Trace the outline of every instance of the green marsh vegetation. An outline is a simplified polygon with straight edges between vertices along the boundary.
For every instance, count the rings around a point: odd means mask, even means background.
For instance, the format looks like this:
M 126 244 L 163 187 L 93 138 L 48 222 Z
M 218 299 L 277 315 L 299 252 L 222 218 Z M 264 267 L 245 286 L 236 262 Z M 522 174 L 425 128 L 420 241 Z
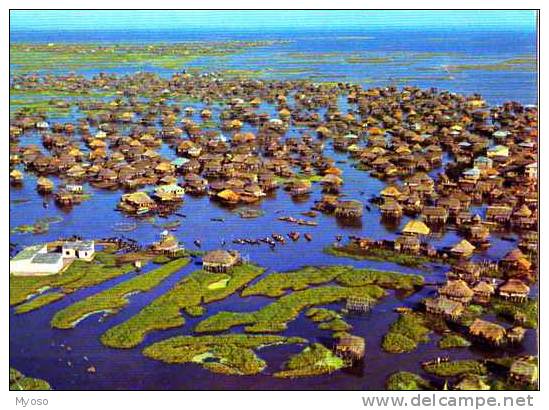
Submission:
M 401 314 L 399 317 L 390 327 L 389 331 L 384 337 L 382 343 L 382 347 L 386 352 L 393 353 L 402 353 L 409 352 L 417 348 L 418 344 L 427 342 L 429 340 L 428 335 L 430 331 L 426 324 L 422 315 L 412 312 Z
M 15 369 L 10 367 L 10 371 L 9 390 L 13 391 L 16 390 L 52 390 L 48 382 L 44 380 L 36 378 L 28 377 L 23 374 L 19 371 Z
M 99 69 L 123 66 L 150 66 L 169 69 L 179 69 L 190 62 L 201 57 L 221 57 L 241 52 L 253 47 L 262 47 L 270 45 L 273 41 L 221 41 L 217 42 L 192 42 L 168 44 L 150 44 L 146 45 L 124 44 L 112 45 L 90 44 L 29 44 L 19 43 L 10 45 L 10 60 L 13 72 L 17 73 L 26 72 L 60 70 L 66 71 L 86 68 L 91 66 Z
M 96 253 L 94 260 L 90 262 L 80 260 L 76 260 L 71 264 L 69 268 L 60 274 L 48 276 L 16 276 L 10 275 L 10 305 L 17 305 L 26 301 L 36 294 L 39 294 L 49 289 L 56 289 L 61 293 L 66 294 L 71 293 L 77 290 L 99 284 L 127 273 L 133 270 L 132 264 L 118 264 L 116 255 L 102 251 Z M 34 302 L 31 306 L 36 308 L 52 302 L 46 298 L 42 298 L 40 304 Z M 28 309 L 21 306 L 23 310 Z
M 379 271 L 368 269 L 358 269 L 351 266 L 336 266 L 316 267 L 305 267 L 296 271 L 277 273 L 273 273 L 265 277 L 255 284 L 246 288 L 242 293 L 243 296 L 256 295 L 262 295 L 272 297 L 279 297 L 285 294 L 290 290 L 297 291 L 306 289 L 312 285 L 326 284 L 334 281 L 341 285 L 348 287 L 358 287 L 368 285 L 376 285 L 384 288 L 408 290 L 413 290 L 415 286 L 419 286 L 423 284 L 423 277 L 419 275 L 411 275 L 394 272 L 384 271 Z
M 245 325 L 244 331 L 252 333 L 274 333 L 284 331 L 289 321 L 295 320 L 302 310 L 317 305 L 322 305 L 337 302 L 353 296 L 358 296 L 371 299 L 373 301 L 384 296 L 385 291 L 377 285 L 368 285 L 360 287 L 351 287 L 329 286 L 318 287 L 297 291 L 281 297 L 274 302 L 256 311 L 250 312 L 231 312 L 223 311 L 209 317 L 198 324 L 195 329 L 196 332 L 219 332 L 227 330 L 235 326 Z
M 403 371 L 391 374 L 387 380 L 386 384 L 387 390 L 413 391 L 416 390 L 432 390 L 433 388 L 429 382 L 420 376 L 414 373 Z
M 292 378 L 312 376 L 327 374 L 331 373 L 345 366 L 344 360 L 337 356 L 330 350 L 318 342 L 306 347 L 300 352 L 293 356 L 285 363 L 284 370 L 274 373 L 273 376 L 280 378 Z
M 145 292 L 150 290 L 155 287 L 172 274 L 176 272 L 188 264 L 190 260 L 187 258 L 181 258 L 167 263 L 156 269 L 139 275 L 125 281 L 113 287 L 84 299 L 79 301 L 56 313 L 52 319 L 51 326 L 55 328 L 66 329 L 75 327 L 78 322 L 91 314 L 98 312 L 113 312 L 118 311 L 128 304 L 128 295 L 138 292 Z
M 286 344 L 302 344 L 307 340 L 296 337 L 286 337 L 271 335 L 257 335 L 231 334 L 229 335 L 207 336 L 178 336 L 158 342 L 146 347 L 142 352 L 146 357 L 172 364 L 195 363 L 199 364 L 206 369 L 212 372 L 233 375 L 251 375 L 259 373 L 267 366 L 265 362 L 253 352 L 267 346 Z
M 377 261 L 390 262 L 409 267 L 424 268 L 426 264 L 440 262 L 439 258 L 430 258 L 418 255 L 411 255 L 384 249 L 363 249 L 353 244 L 348 244 L 343 246 L 336 246 L 332 245 L 325 248 L 324 252 L 331 255 L 339 257 L 346 257 L 357 260 L 372 260 Z
M 180 311 L 183 310 L 191 316 L 200 316 L 205 312 L 204 304 L 224 299 L 237 291 L 264 272 L 263 268 L 250 264 L 243 264 L 232 268 L 227 274 L 206 272 L 202 270 L 196 271 L 185 277 L 166 293 L 155 300 L 130 319 L 108 330 L 101 338 L 102 343 L 108 347 L 121 348 L 128 348 L 135 347 L 143 341 L 147 333 L 156 330 L 163 330 L 184 325 L 185 320 Z
M 329 309 L 323 308 L 310 308 L 305 314 L 309 319 L 318 324 L 318 328 L 322 330 L 329 330 L 335 332 L 336 334 L 349 331 L 352 329 L 352 326 L 344 320 L 340 314 L 335 311 Z
M 537 72 L 537 61 L 535 56 L 525 56 L 521 57 L 512 58 L 496 62 L 484 63 L 462 64 L 453 65 L 448 67 L 449 70 L 454 72 L 471 71 L 471 70 L 478 71 L 509 71 L 532 72 Z
M 447 362 L 435 363 L 424 366 L 423 369 L 427 372 L 440 377 L 450 377 L 464 375 L 466 374 L 483 375 L 487 374 L 487 369 L 485 365 L 476 360 L 458 360 Z
M 52 291 L 52 292 L 45 293 L 37 296 L 25 303 L 16 306 L 15 311 L 18 314 L 26 313 L 40 308 L 54 302 L 60 300 L 66 296 L 66 294 L 61 292 Z
M 522 326 L 529 328 L 537 328 L 538 322 L 538 304 L 536 299 L 529 299 L 523 303 L 519 303 L 508 301 L 498 298 L 492 298 L 491 303 L 491 309 L 499 316 L 513 323 L 517 322 L 522 324 Z
M 458 348 L 463 347 L 467 347 L 471 346 L 471 342 L 470 342 L 462 336 L 458 334 L 446 334 L 439 340 L 438 345 L 441 349 Z

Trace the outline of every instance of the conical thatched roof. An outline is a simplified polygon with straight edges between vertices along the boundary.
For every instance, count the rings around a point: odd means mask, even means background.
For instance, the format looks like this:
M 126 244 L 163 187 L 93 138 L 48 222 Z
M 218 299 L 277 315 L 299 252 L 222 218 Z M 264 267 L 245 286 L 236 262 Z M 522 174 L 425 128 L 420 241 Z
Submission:
M 218 193 L 217 196 L 222 199 L 231 202 L 236 202 L 240 199 L 239 195 L 234 192 L 234 191 L 227 189 Z
M 430 228 L 421 221 L 419 220 L 410 220 L 404 227 L 402 231 L 402 233 L 409 234 L 428 235 L 430 232 Z
M 464 298 L 471 298 L 474 294 L 465 281 L 459 279 L 457 280 L 449 280 L 446 285 L 439 289 L 439 293 L 442 295 L 457 297 Z
M 463 239 L 451 249 L 452 252 L 467 255 L 472 253 L 476 248 L 469 242 L 465 239 Z
M 475 336 L 480 336 L 492 341 L 499 341 L 505 337 L 506 333 L 505 328 L 497 324 L 487 321 L 480 319 L 476 319 L 473 323 L 469 328 L 470 333 Z

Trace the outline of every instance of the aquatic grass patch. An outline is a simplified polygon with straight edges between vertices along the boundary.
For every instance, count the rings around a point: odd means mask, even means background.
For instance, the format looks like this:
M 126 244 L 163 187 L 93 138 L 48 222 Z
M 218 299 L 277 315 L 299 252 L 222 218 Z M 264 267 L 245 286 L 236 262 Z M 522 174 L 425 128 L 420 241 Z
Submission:
M 441 377 L 453 377 L 467 374 L 482 375 L 486 375 L 488 371 L 485 365 L 479 361 L 475 360 L 458 360 L 454 361 L 437 363 L 431 363 L 422 367 L 428 373 Z
M 51 224 L 59 223 L 63 221 L 63 217 L 43 217 L 45 218 L 40 218 L 36 220 L 33 224 L 25 224 L 16 226 L 11 229 L 11 234 L 18 233 L 25 233 L 40 234 L 47 233 Z
M 288 290 L 303 290 L 313 285 L 325 284 L 334 281 L 346 287 L 359 287 L 367 285 L 376 285 L 384 288 L 412 290 L 415 286 L 419 286 L 423 284 L 423 277 L 419 275 L 404 274 L 395 272 L 366 269 L 358 269 L 351 266 L 346 266 L 334 265 L 336 266 L 316 267 L 305 267 L 299 270 L 279 273 L 273 273 L 265 277 L 255 284 L 245 289 L 242 293 L 243 296 L 256 295 L 262 295 L 272 297 L 279 297 L 287 293 Z
M 390 250 L 384 249 L 375 249 L 371 248 L 367 249 L 363 249 L 355 245 L 349 244 L 344 246 L 336 246 L 332 245 L 325 248 L 324 252 L 330 255 L 341 257 L 346 257 L 357 260 L 371 260 L 385 262 L 390 262 L 409 267 L 424 268 L 427 263 L 440 262 L 440 260 L 436 258 L 430 258 L 418 255 L 411 255 Z
M 335 311 L 329 309 L 323 308 L 310 308 L 305 314 L 308 318 L 314 322 L 318 323 L 318 328 L 321 330 L 328 330 L 332 331 L 336 333 L 341 333 L 349 331 L 352 329 L 352 326 L 343 319 L 341 315 Z
M 387 380 L 386 385 L 387 390 L 413 391 L 422 390 L 432 390 L 433 388 L 429 382 L 420 376 L 414 373 L 405 371 L 399 371 L 401 372 L 394 373 L 389 376 Z
M 214 41 L 212 42 L 193 42 L 166 44 L 162 43 L 142 45 L 138 44 L 124 44 L 110 45 L 87 43 L 40 44 L 36 43 L 18 43 L 10 44 L 10 60 L 13 73 L 20 73 L 36 71 L 69 70 L 74 70 L 92 67 L 99 69 L 118 67 L 150 66 L 171 69 L 179 69 L 190 62 L 202 57 L 221 57 L 242 52 L 249 48 L 266 46 L 275 43 L 275 41 Z
M 531 72 L 537 72 L 537 61 L 535 57 L 526 57 L 524 58 L 514 58 L 503 60 L 498 62 L 469 64 L 460 64 L 448 66 L 448 69 L 454 72 L 471 71 L 490 71 L 503 72 L 508 71 Z
M 10 275 L 10 305 L 17 305 L 26 301 L 35 295 L 39 294 L 46 290 L 51 288 L 56 289 L 64 294 L 71 293 L 77 290 L 99 284 L 132 271 L 133 267 L 129 264 L 117 265 L 117 257 L 113 254 L 101 251 L 96 253 L 93 261 L 89 262 L 81 260 L 76 260 L 63 272 L 59 274 L 46 276 L 18 276 Z
M 13 391 L 16 390 L 52 390 L 50 384 L 44 380 L 36 378 L 28 377 L 26 376 L 16 369 L 10 367 L 9 374 L 9 390 Z
M 366 285 L 368 286 L 348 288 L 336 286 L 323 286 L 294 292 L 281 297 L 274 302 L 256 311 L 250 312 L 231 312 L 223 311 L 209 317 L 202 321 L 195 327 L 195 331 L 200 333 L 207 332 L 221 332 L 236 326 L 245 325 L 245 331 L 252 333 L 274 333 L 283 331 L 287 328 L 287 323 L 297 318 L 301 311 L 312 306 L 333 303 L 355 296 L 363 297 L 373 301 L 383 296 L 386 292 L 381 288 L 374 285 Z
M 333 320 L 341 317 L 340 314 L 332 310 L 324 308 L 310 308 L 305 314 L 308 318 L 314 322 L 323 322 Z
M 386 352 L 393 353 L 402 353 L 409 352 L 417 348 L 418 344 L 427 342 L 429 340 L 428 335 L 430 331 L 425 325 L 425 322 L 422 316 L 417 313 L 411 312 L 402 314 L 399 317 L 390 327 L 389 331 L 384 337 L 382 343 L 382 347 Z
M 128 295 L 138 292 L 145 292 L 150 290 L 158 285 L 169 276 L 182 268 L 188 264 L 190 260 L 187 258 L 181 258 L 168 263 L 158 268 L 132 278 L 104 291 L 79 301 L 56 313 L 51 321 L 51 326 L 55 328 L 66 329 L 75 327 L 78 322 L 91 313 L 103 311 L 116 312 L 126 306 L 129 302 Z
M 525 303 L 520 303 L 508 301 L 498 298 L 492 298 L 491 303 L 491 310 L 501 317 L 513 323 L 519 323 L 528 328 L 537 328 L 538 324 L 538 302 L 534 299 L 528 299 Z
M 315 343 L 306 347 L 300 352 L 290 358 L 284 366 L 284 370 L 279 371 L 273 374 L 274 377 L 283 378 L 294 378 L 329 374 L 342 368 L 345 364 L 343 360 L 326 347 L 318 343 Z
M 156 330 L 163 330 L 184 325 L 185 319 L 181 314 L 181 310 L 192 316 L 201 316 L 204 312 L 204 304 L 224 299 L 237 291 L 264 272 L 263 268 L 250 264 L 243 264 L 230 269 L 227 275 L 207 272 L 202 270 L 196 271 L 182 279 L 169 291 L 153 301 L 138 313 L 126 321 L 110 329 L 100 337 L 104 345 L 115 348 L 128 348 L 135 347 L 143 341 L 147 333 Z M 218 284 L 221 280 L 225 281 L 229 275 L 230 277 L 223 288 L 216 285 L 211 288 L 211 284 Z
M 199 363 L 204 368 L 212 372 L 233 375 L 251 375 L 260 373 L 266 366 L 266 362 L 256 355 L 255 351 L 267 346 L 286 344 L 297 344 L 306 343 L 305 339 L 294 337 L 286 337 L 270 335 L 254 335 L 232 334 L 230 335 L 208 336 L 178 336 L 158 342 L 146 347 L 142 352 L 146 357 L 172 364 Z
M 471 342 L 470 342 L 462 336 L 458 334 L 446 334 L 439 340 L 438 345 L 441 349 L 458 348 L 467 347 L 471 346 Z
M 40 308 L 44 306 L 57 301 L 65 297 L 67 294 L 60 292 L 49 292 L 44 294 L 39 295 L 27 302 L 16 306 L 15 311 L 18 314 L 26 313 Z

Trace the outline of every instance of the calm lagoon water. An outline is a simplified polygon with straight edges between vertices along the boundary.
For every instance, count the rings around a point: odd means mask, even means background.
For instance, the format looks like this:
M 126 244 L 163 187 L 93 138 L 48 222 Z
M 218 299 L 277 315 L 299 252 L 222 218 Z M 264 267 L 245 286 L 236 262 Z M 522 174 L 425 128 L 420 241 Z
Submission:
M 348 81 L 370 86 L 394 84 L 447 89 L 460 93 L 480 93 L 492 104 L 513 100 L 526 104 L 537 104 L 536 72 L 466 70 L 450 74 L 440 67 L 449 65 L 498 63 L 507 59 L 535 57 L 535 34 L 519 32 L 432 32 L 398 31 L 356 32 L 319 32 L 223 33 L 174 31 L 168 32 L 103 32 L 12 32 L 12 42 L 102 42 L 107 43 L 242 40 L 291 40 L 219 59 L 203 58 L 190 64 L 209 70 L 231 69 L 264 70 L 273 78 L 295 78 L 312 75 L 326 81 Z M 430 286 L 403 300 L 392 294 L 386 297 L 365 317 L 350 319 L 354 333 L 366 337 L 367 351 L 363 369 L 353 372 L 343 371 L 327 376 L 281 381 L 270 376 L 298 348 L 294 346 L 265 348 L 258 353 L 270 364 L 264 375 L 243 377 L 211 374 L 196 365 L 168 365 L 142 357 L 142 346 L 171 336 L 190 333 L 199 319 L 188 318 L 184 327 L 150 334 L 140 347 L 127 350 L 106 349 L 98 339 L 108 328 L 129 318 L 198 266 L 190 264 L 148 293 L 131 296 L 131 304 L 118 314 L 98 323 L 98 316 L 89 317 L 71 331 L 50 329 L 49 322 L 55 312 L 77 300 L 108 288 L 133 274 L 81 291 L 37 311 L 18 316 L 10 309 L 10 365 L 31 376 L 44 378 L 57 389 L 383 389 L 387 375 L 399 370 L 421 371 L 419 363 L 440 354 L 436 335 L 412 353 L 395 356 L 384 353 L 380 348 L 381 339 L 397 315 L 392 311 L 395 306 L 412 306 L 435 291 Z M 304 201 L 295 202 L 281 189 L 258 205 L 266 214 L 258 219 L 244 220 L 235 213 L 212 202 L 206 197 L 199 198 L 187 197 L 180 211 L 187 218 L 156 219 L 160 223 L 180 219 L 181 227 L 174 233 L 187 248 L 194 248 L 193 241 L 200 238 L 203 249 L 213 249 L 240 237 L 264 237 L 274 232 L 285 234 L 292 230 L 314 235 L 311 242 L 300 241 L 271 249 L 266 246 L 234 246 L 254 262 L 268 268 L 266 273 L 296 269 L 308 265 L 342 264 L 424 274 L 429 280 L 441 280 L 447 268 L 438 266 L 422 272 L 389 263 L 343 259 L 324 254 L 321 249 L 333 242 L 336 234 L 369 236 L 376 238 L 394 238 L 408 218 L 403 218 L 399 227 L 389 228 L 379 223 L 380 215 L 375 207 L 364 215 L 359 226 L 343 226 L 332 216 L 318 215 L 318 227 L 302 227 L 279 221 L 277 211 L 296 216 L 307 210 L 321 195 L 319 186 L 315 184 L 313 193 Z M 89 238 L 114 236 L 113 225 L 129 219 L 114 209 L 121 192 L 108 192 L 85 186 L 93 198 L 69 212 L 57 208 L 52 201 L 47 209 L 42 208 L 43 198 L 35 193 L 35 176 L 26 174 L 24 186 L 10 190 L 10 200 L 27 199 L 27 203 L 10 205 L 11 227 L 32 222 L 41 217 L 62 216 L 63 222 L 51 225 L 48 233 L 41 235 L 10 234 L 10 242 L 23 246 L 76 234 Z M 350 163 L 341 163 L 345 180 L 343 195 L 365 201 L 384 187 L 383 183 L 351 167 Z M 207 306 L 208 315 L 223 310 L 245 311 L 254 310 L 270 302 L 269 298 L 233 296 Z M 302 316 L 290 323 L 285 334 L 303 336 L 312 341 L 327 342 L 329 335 Z M 160 229 L 141 219 L 136 230 L 125 235 L 146 245 L 156 239 Z M 493 235 L 491 247 L 476 259 L 500 257 L 517 245 Z M 352 64 L 344 60 L 351 53 L 370 57 L 397 56 L 390 64 Z M 103 70 L 92 67 L 81 72 L 88 77 L 102 71 L 128 73 L 146 69 L 168 76 L 174 71 L 143 66 Z M 470 348 L 446 352 L 453 358 L 476 358 L 510 353 L 488 351 Z M 529 330 L 522 346 L 512 353 L 537 353 L 536 331 Z M 454 244 L 461 239 L 455 231 L 448 231 L 442 236 L 428 239 L 437 247 Z M 97 374 L 87 374 L 84 355 L 97 367 Z M 329 61 L 305 59 L 303 55 L 330 54 Z M 22 139 L 22 144 L 40 143 L 38 134 Z M 327 147 L 327 154 L 340 161 L 347 157 Z M 175 155 L 166 147 L 162 147 L 162 154 Z M 213 222 L 210 218 L 225 218 L 225 223 Z M 70 352 L 60 348 L 60 344 L 72 346 Z M 288 58 L 290 53 L 300 53 L 300 58 Z M 75 120 L 69 117 L 56 119 L 62 121 Z

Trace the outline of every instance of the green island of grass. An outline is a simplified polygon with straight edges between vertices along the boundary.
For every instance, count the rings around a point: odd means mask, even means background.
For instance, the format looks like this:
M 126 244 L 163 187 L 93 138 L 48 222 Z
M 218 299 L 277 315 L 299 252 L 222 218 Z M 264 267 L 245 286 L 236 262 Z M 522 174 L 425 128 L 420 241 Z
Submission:
M 340 314 L 332 310 L 323 308 L 311 308 L 304 314 L 314 322 L 319 323 L 318 328 L 322 330 L 330 330 L 334 332 L 339 333 L 346 332 L 352 329 L 352 326 L 343 319 Z
M 393 272 L 379 271 L 367 269 L 358 269 L 351 266 L 339 266 L 311 267 L 309 266 L 296 271 L 270 274 L 255 284 L 245 289 L 242 293 L 243 296 L 256 295 L 262 295 L 272 297 L 279 297 L 285 294 L 287 290 L 299 291 L 307 288 L 312 285 L 316 285 L 328 283 L 334 281 L 346 287 L 358 287 L 368 285 L 376 285 L 386 288 L 412 290 L 415 286 L 419 286 L 423 284 L 423 277 L 419 275 L 410 275 Z
M 331 255 L 339 257 L 346 257 L 357 260 L 370 260 L 386 262 L 390 262 L 409 267 L 424 268 L 427 263 L 436 263 L 445 262 L 438 258 L 431 258 L 424 256 L 407 254 L 385 249 L 363 249 L 356 245 L 352 244 L 348 244 L 343 246 L 336 246 L 332 245 L 325 248 L 324 252 Z
M 227 274 L 212 273 L 201 270 L 196 271 L 185 277 L 166 293 L 155 300 L 130 319 L 108 330 L 101 338 L 102 343 L 108 347 L 119 348 L 133 348 L 142 342 L 147 333 L 156 330 L 163 330 L 181 326 L 186 322 L 180 312 L 182 309 L 191 316 L 201 316 L 204 312 L 203 304 L 224 299 L 234 293 L 263 273 L 264 269 L 251 264 L 243 264 L 232 268 Z M 219 286 L 220 282 L 226 280 L 230 276 L 224 287 Z
M 176 272 L 188 264 L 190 260 L 189 258 L 180 258 L 165 264 L 158 268 L 134 277 L 111 288 L 79 301 L 57 312 L 51 320 L 51 326 L 55 328 L 66 329 L 75 327 L 80 321 L 92 314 L 102 312 L 114 312 L 120 310 L 128 304 L 128 295 L 138 292 L 145 292 L 150 290 L 155 287 L 172 274 Z
M 139 45 L 123 44 L 113 45 L 69 43 L 56 44 L 20 43 L 10 45 L 10 61 L 12 65 L 12 71 L 17 74 L 31 71 L 76 70 L 92 66 L 98 68 L 106 68 L 124 66 L 150 66 L 171 69 L 179 69 L 199 57 L 221 57 L 242 52 L 250 48 L 270 45 L 275 41 L 216 41 L 214 42 L 192 42 L 172 44 L 161 44 Z
M 253 333 L 276 333 L 286 329 L 287 323 L 297 318 L 301 311 L 312 306 L 337 302 L 350 297 L 357 296 L 371 299 L 373 301 L 384 296 L 385 291 L 377 285 L 367 285 L 359 287 L 322 286 L 294 292 L 281 297 L 274 302 L 256 311 L 250 312 L 231 312 L 223 311 L 209 317 L 202 321 L 196 326 L 195 331 L 200 333 L 205 332 L 218 332 L 227 330 L 235 326 L 245 325 L 245 331 Z
M 44 276 L 18 276 L 10 275 L 10 304 L 11 306 L 20 304 L 39 294 L 48 289 L 58 289 L 58 293 L 66 294 L 84 288 L 96 285 L 130 272 L 134 269 L 131 264 L 126 264 L 118 265 L 116 261 L 116 255 L 104 251 L 96 253 L 94 260 L 90 262 L 79 260 L 75 260 L 68 269 L 61 273 L 56 275 Z M 55 300 L 44 297 L 38 302 L 31 303 L 32 310 L 45 305 Z M 27 311 L 28 308 L 22 308 L 23 311 Z
M 329 374 L 343 367 L 345 363 L 341 358 L 337 356 L 330 350 L 318 343 L 314 343 L 295 355 L 291 357 L 285 365 L 283 370 L 273 374 L 274 377 L 283 378 L 294 378 Z
M 204 368 L 212 372 L 233 375 L 251 375 L 260 373 L 266 366 L 265 361 L 258 357 L 254 351 L 266 346 L 282 344 L 297 344 L 306 343 L 305 339 L 294 337 L 285 337 L 273 335 L 257 335 L 232 334 L 228 335 L 208 336 L 178 336 L 158 342 L 146 347 L 142 352 L 146 357 L 172 364 L 193 363 L 198 363 Z
M 432 387 L 429 382 L 417 374 L 405 371 L 395 373 L 391 374 L 387 380 L 386 384 L 387 390 L 415 391 L 420 390 L 432 390 Z
M 487 369 L 485 365 L 476 360 L 457 360 L 455 361 L 445 362 L 429 364 L 422 367 L 425 371 L 440 377 L 453 377 L 468 374 L 483 375 L 487 374 Z
M 44 306 L 57 301 L 65 297 L 66 293 L 58 292 L 53 291 L 55 292 L 50 292 L 39 295 L 27 302 L 16 306 L 15 311 L 18 314 L 26 313 L 40 308 Z
M 409 352 L 417 348 L 419 343 L 423 343 L 428 341 L 428 337 L 429 329 L 425 326 L 425 322 L 422 316 L 417 313 L 403 313 L 399 317 L 391 326 L 388 333 L 384 337 L 382 343 L 382 347 L 386 352 L 393 353 L 402 353 Z
M 10 367 L 10 381 L 9 390 L 13 391 L 16 390 L 52 390 L 52 389 L 49 383 L 41 379 L 36 378 L 28 377 L 24 375 L 19 371 L 15 369 Z
M 438 345 L 441 349 L 458 348 L 463 347 L 467 347 L 471 346 L 471 342 L 470 342 L 459 334 L 446 334 L 439 340 Z
M 513 323 L 517 322 L 528 328 L 537 328 L 538 322 L 538 304 L 536 299 L 529 299 L 523 303 L 517 303 L 497 298 L 492 298 L 491 305 L 492 310 L 499 316 Z

